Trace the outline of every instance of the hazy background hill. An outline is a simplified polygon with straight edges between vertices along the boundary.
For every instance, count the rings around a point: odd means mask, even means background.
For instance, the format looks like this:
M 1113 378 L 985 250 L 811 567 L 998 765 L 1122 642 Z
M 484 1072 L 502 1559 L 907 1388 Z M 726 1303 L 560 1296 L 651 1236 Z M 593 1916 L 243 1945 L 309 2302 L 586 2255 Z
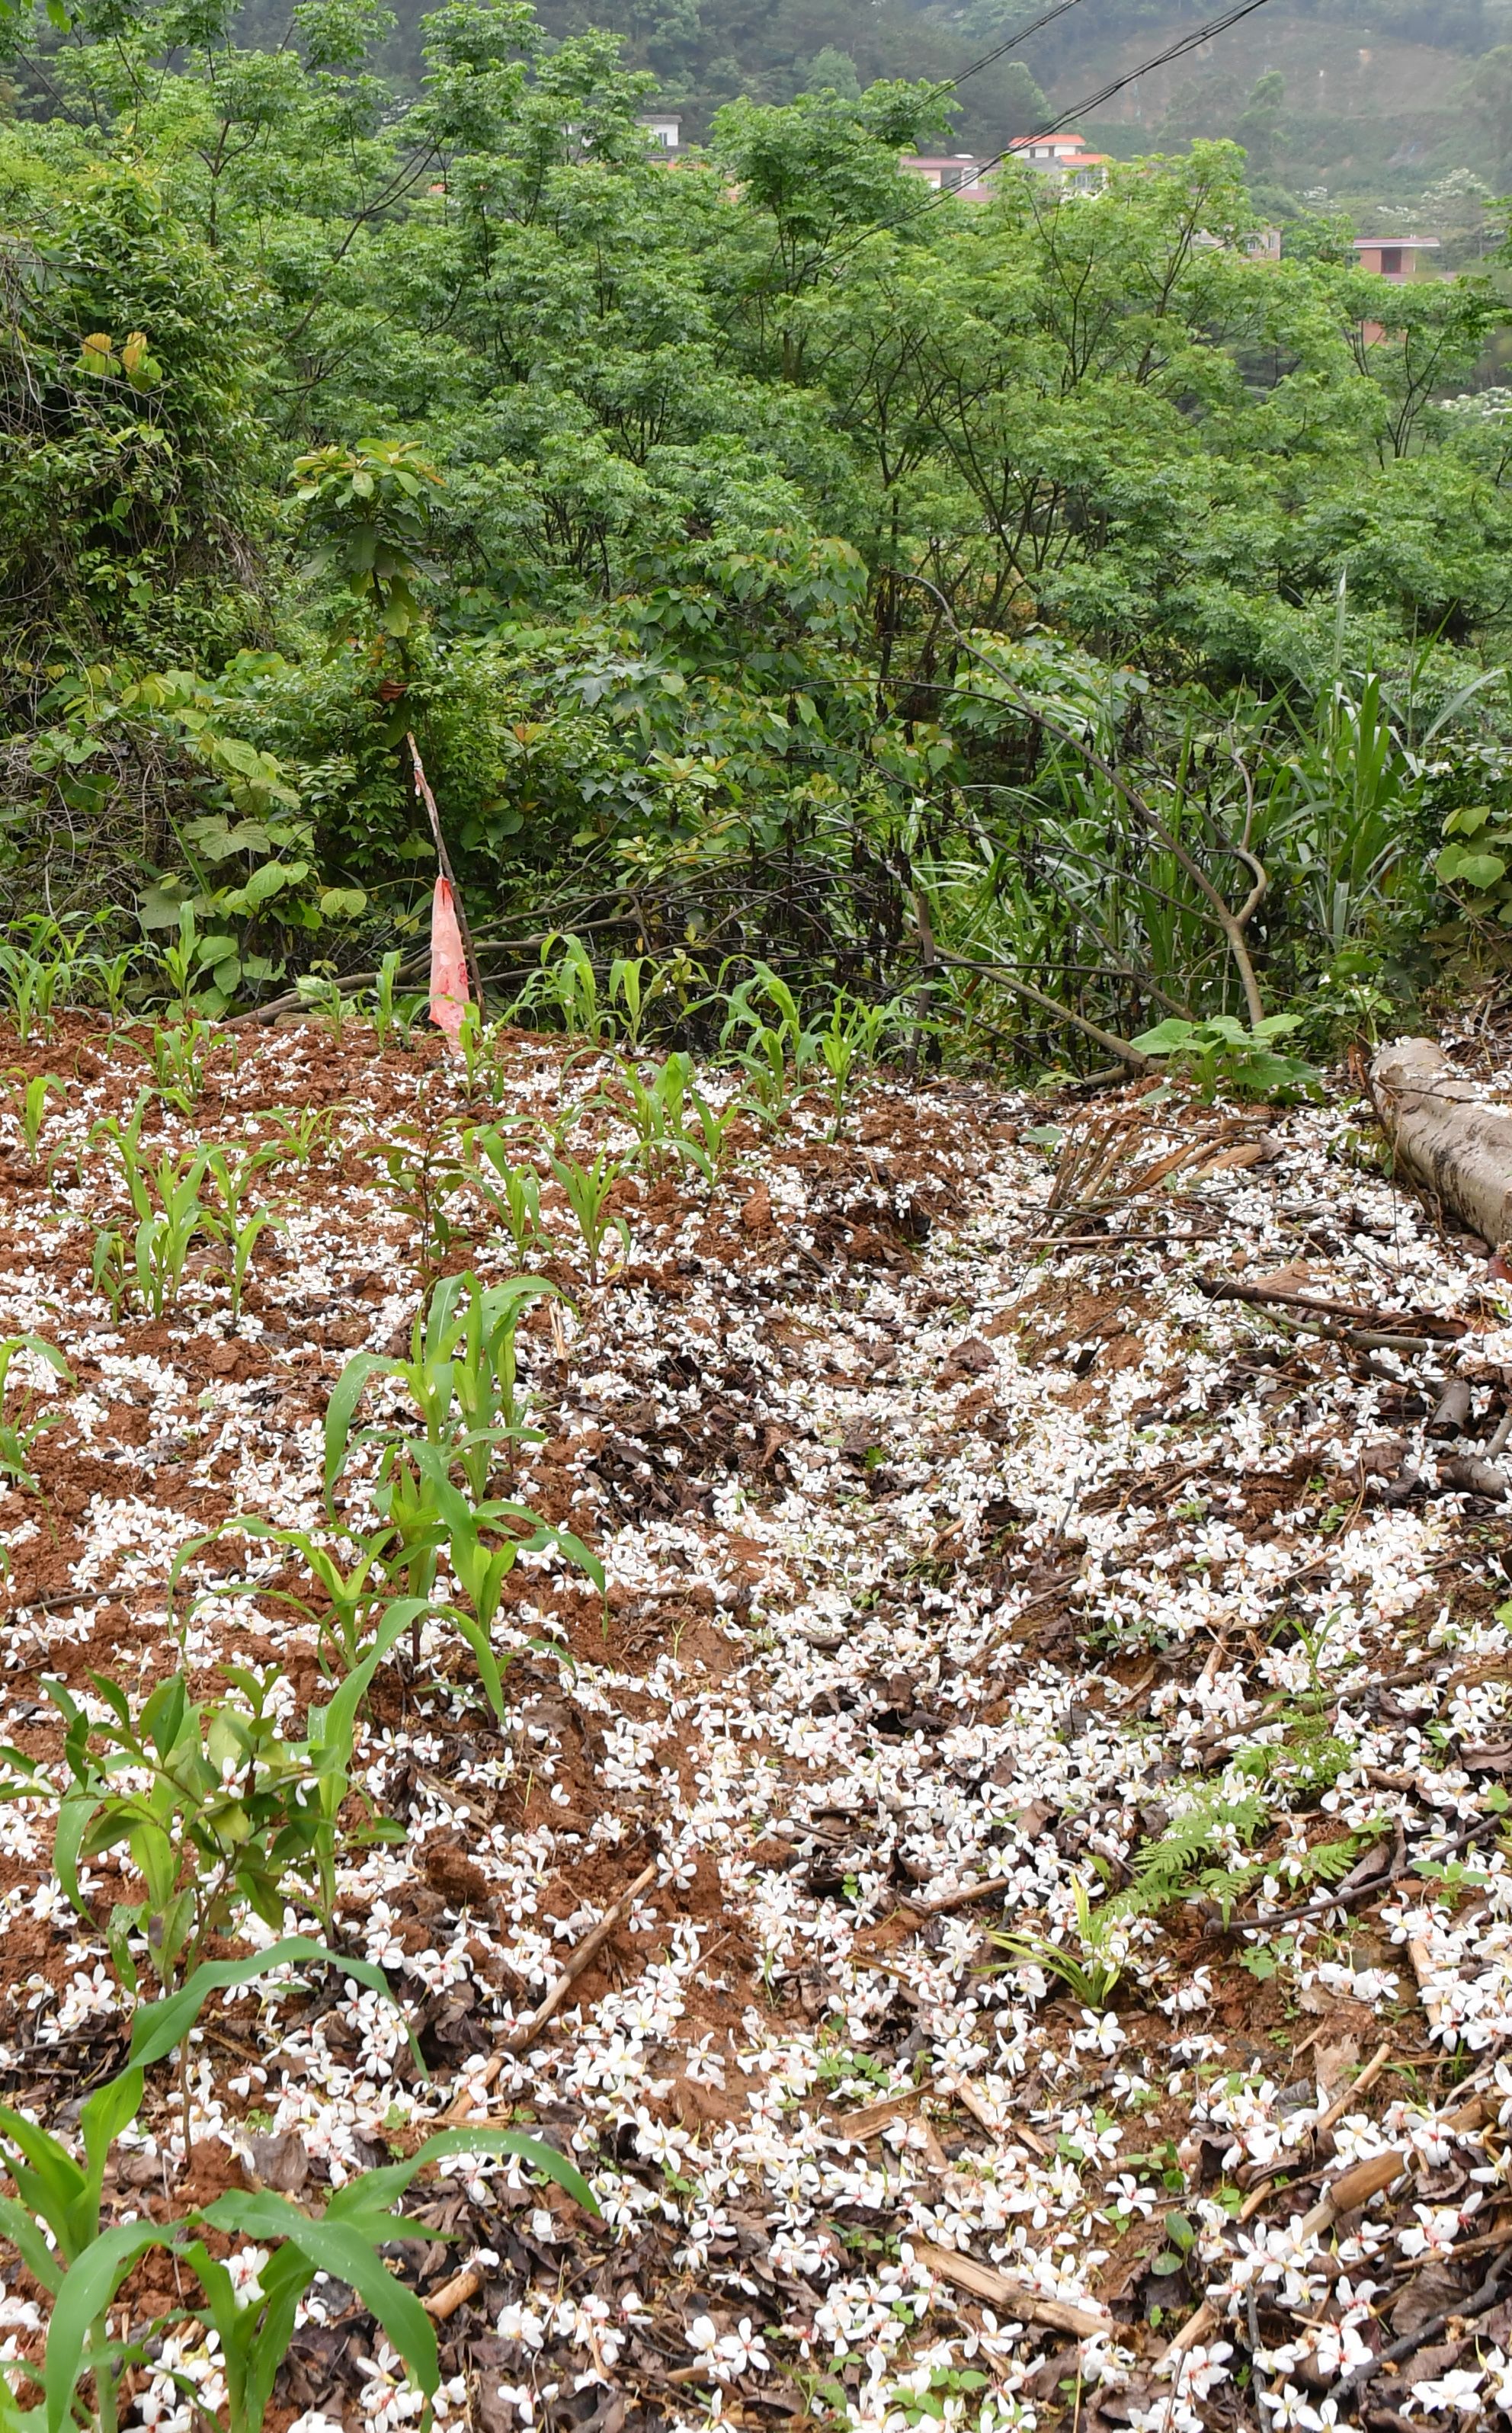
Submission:
M 1369 215 L 1376 203 L 1401 210 L 1430 196 L 1436 230 L 1453 237 L 1478 197 L 1512 186 L 1512 0 L 1277 0 L 1175 66 L 1150 74 L 1099 115 L 1079 115 L 1079 98 L 1217 10 L 1215 0 L 1087 0 L 1011 59 L 972 79 L 960 92 L 954 148 L 992 149 L 1053 111 L 1074 119 L 1107 150 L 1181 149 L 1195 135 L 1232 135 L 1248 145 L 1255 179 L 1312 209 L 1326 201 Z M 719 105 L 739 95 L 778 103 L 827 83 L 844 91 L 884 77 L 947 78 L 1043 9 L 1043 0 L 967 0 L 964 6 L 838 0 L 536 0 L 543 23 L 560 36 L 600 24 L 625 35 L 627 62 L 656 73 L 666 103 L 682 110 L 688 140 L 699 140 Z M 427 0 L 399 0 L 401 55 Z

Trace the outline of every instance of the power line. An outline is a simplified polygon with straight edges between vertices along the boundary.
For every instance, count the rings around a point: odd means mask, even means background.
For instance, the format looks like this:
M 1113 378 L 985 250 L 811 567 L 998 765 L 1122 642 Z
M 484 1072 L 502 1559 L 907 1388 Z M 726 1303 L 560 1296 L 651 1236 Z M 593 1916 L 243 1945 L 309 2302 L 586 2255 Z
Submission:
M 1080 0 L 1057 0 L 1057 4 L 1036 19 L 1026 25 L 990 52 L 956 76 L 933 87 L 931 92 L 938 96 L 952 92 L 971 77 L 993 64 L 1066 13 L 1072 8 L 1080 4 Z
M 976 164 L 977 179 L 1029 145 L 1051 134 L 1074 119 L 1086 116 L 1151 70 L 1181 57 L 1228 29 L 1263 6 L 1266 0 L 1241 0 L 1222 15 L 1194 29 L 1132 70 L 1113 79 L 1068 110 L 1059 112 L 1028 133 L 1014 139 L 997 154 Z M 875 223 L 827 258 L 825 269 L 843 260 L 870 237 L 908 224 L 955 197 L 955 190 L 943 187 L 917 205 L 889 221 Z

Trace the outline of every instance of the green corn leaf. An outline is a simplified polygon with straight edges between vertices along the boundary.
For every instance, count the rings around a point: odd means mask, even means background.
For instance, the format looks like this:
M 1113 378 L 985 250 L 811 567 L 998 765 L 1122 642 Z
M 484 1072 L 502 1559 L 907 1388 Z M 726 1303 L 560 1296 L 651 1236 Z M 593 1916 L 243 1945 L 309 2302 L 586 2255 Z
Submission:
M 24 2263 L 42 2288 L 54 2293 L 60 2285 L 64 2267 L 61 2258 L 48 2245 L 31 2213 L 13 2198 L 0 2197 L 0 2236 L 9 2240 L 16 2249 Z
M 161 2059 L 178 2045 L 197 2018 L 211 1992 L 246 1984 L 287 1964 L 321 1963 L 334 1967 L 392 2001 L 396 1999 L 384 1975 L 375 1964 L 334 1952 L 312 1937 L 297 1935 L 279 1940 L 263 1951 L 236 1961 L 203 1963 L 173 1996 L 139 2009 L 133 2018 L 130 2061 L 144 2067 Z M 411 2032 L 406 2030 L 421 2073 L 430 2076 Z
M 366 2232 L 346 2220 L 313 2220 L 281 2196 L 266 2192 L 231 2192 L 211 2203 L 202 2218 L 214 2228 L 259 2239 L 287 2240 L 318 2271 L 348 2285 L 377 2320 L 427 2399 L 436 2390 L 438 2373 L 434 2329 L 419 2300 L 390 2272 Z M 393 2237 L 393 2224 L 385 2218 L 382 2225 L 383 2237 Z
M 162 2228 L 140 2221 L 114 2227 L 102 2233 L 65 2274 L 56 2298 L 48 2330 L 44 2373 L 47 2433 L 61 2433 L 71 2420 L 73 2400 L 92 2329 L 137 2259 L 150 2249 L 177 2244 L 178 2225 Z

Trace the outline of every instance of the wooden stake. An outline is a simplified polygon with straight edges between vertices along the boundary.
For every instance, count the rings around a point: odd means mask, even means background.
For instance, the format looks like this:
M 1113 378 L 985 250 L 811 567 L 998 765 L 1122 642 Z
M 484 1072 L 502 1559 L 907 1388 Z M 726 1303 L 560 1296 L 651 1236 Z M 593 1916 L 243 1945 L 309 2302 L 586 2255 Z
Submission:
M 484 1012 L 484 995 L 481 971 L 462 900 L 443 836 L 436 804 L 426 775 L 414 734 L 408 731 L 405 740 L 411 757 L 416 788 L 427 810 L 441 870 L 450 888 L 473 994 L 481 1018 Z

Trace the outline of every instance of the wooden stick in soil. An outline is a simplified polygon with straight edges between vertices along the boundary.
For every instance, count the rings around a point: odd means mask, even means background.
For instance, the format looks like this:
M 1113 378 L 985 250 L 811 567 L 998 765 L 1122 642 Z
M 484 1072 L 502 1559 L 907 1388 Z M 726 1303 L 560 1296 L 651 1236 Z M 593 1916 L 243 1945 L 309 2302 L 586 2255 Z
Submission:
M 602 1919 L 574 1948 L 566 1965 L 537 2009 L 521 2021 L 502 2043 L 502 2052 L 517 2053 L 526 2050 L 548 2022 L 576 1981 L 630 1912 L 635 1901 L 655 1880 L 658 1862 L 652 1861 Z

